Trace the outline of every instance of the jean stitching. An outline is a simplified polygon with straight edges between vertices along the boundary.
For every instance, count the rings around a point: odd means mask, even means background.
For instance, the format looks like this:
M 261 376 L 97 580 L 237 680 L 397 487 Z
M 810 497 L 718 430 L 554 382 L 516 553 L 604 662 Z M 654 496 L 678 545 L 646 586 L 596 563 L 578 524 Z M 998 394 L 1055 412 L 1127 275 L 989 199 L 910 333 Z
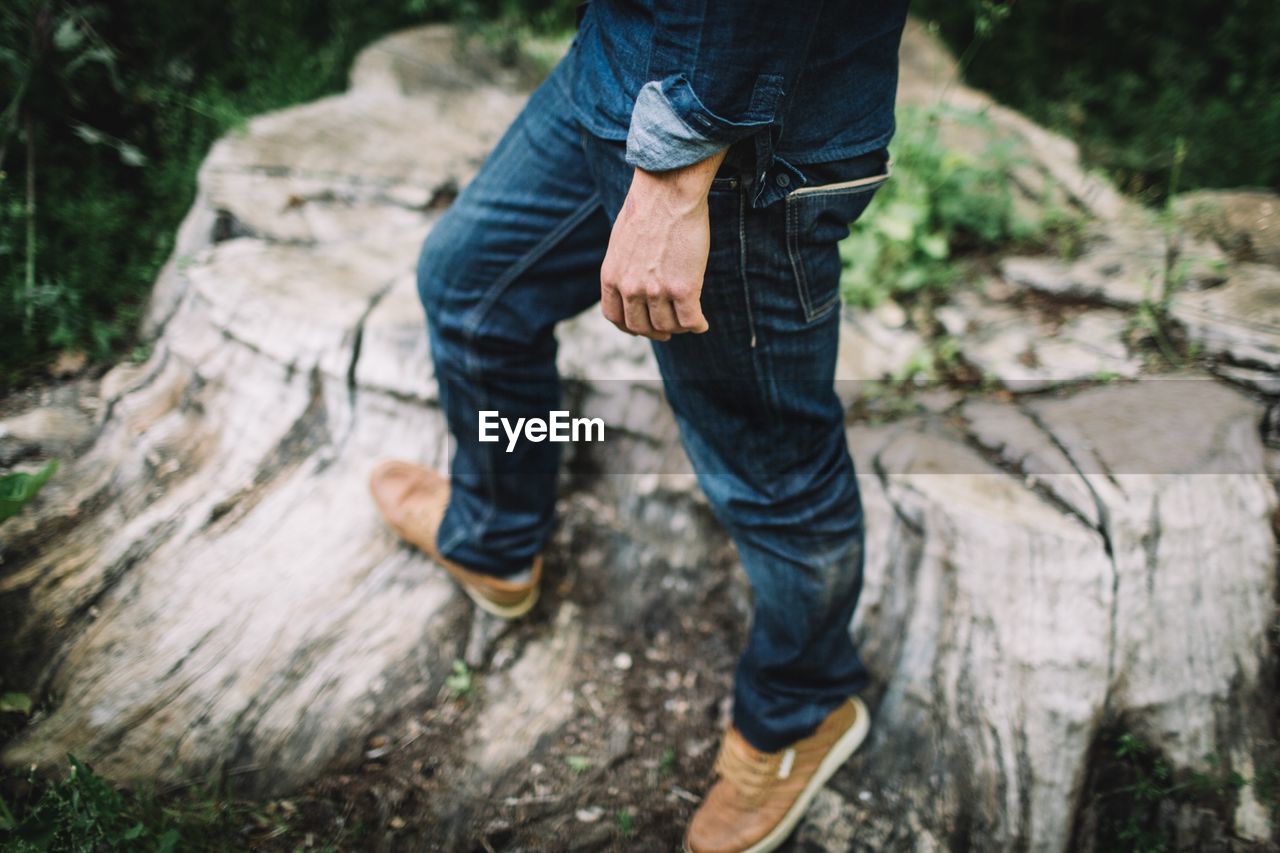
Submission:
M 473 311 L 468 323 L 467 342 L 471 346 L 479 333 L 482 322 L 502 294 L 514 281 L 517 277 L 539 260 L 572 230 L 586 218 L 599 203 L 599 196 L 594 192 L 588 199 L 536 244 L 523 256 L 514 262 L 491 286 L 480 305 Z
M 589 215 L 599 203 L 598 193 L 593 194 L 497 278 L 469 319 L 463 350 L 466 374 L 475 382 L 481 401 L 481 410 L 492 409 L 487 387 L 481 380 L 483 372 L 475 362 L 475 340 L 480 331 L 484 319 L 500 297 L 516 278 L 544 256 L 575 227 Z M 483 516 L 465 530 L 459 530 L 447 543 L 436 546 L 442 553 L 469 538 L 473 541 L 477 540 L 483 530 L 490 526 L 495 516 L 498 491 L 495 474 L 486 464 L 482 469 L 486 497 L 486 510 Z
M 745 204 L 745 192 L 739 194 L 738 201 L 739 260 L 739 267 L 740 277 L 742 281 L 744 301 L 750 337 L 750 346 L 753 352 L 752 364 L 756 364 L 754 354 L 757 341 L 753 315 L 751 305 L 750 289 L 747 276 L 746 239 L 746 224 L 744 208 Z
M 786 197 L 786 213 L 787 229 L 786 242 L 788 256 L 796 279 L 797 289 L 806 323 L 812 323 L 823 317 L 839 304 L 840 299 L 839 288 L 831 298 L 814 307 L 809 287 L 807 272 L 799 245 L 799 198 L 795 192 Z M 818 187 L 805 189 L 803 198 L 821 198 L 836 195 L 860 195 L 877 189 L 889 179 L 887 174 L 874 183 L 825 189 Z
M 743 288 L 744 302 L 750 335 L 750 356 L 755 382 L 766 405 L 766 409 L 772 422 L 771 426 L 777 426 L 780 403 L 768 367 L 769 354 L 767 347 L 757 347 L 757 332 L 751 302 L 751 291 L 748 278 L 746 192 L 745 186 L 738 199 L 739 213 L 739 270 Z M 771 493 L 777 484 L 771 479 L 768 483 L 762 483 L 760 488 Z
M 786 244 L 788 256 L 795 278 L 803 314 L 806 322 L 811 322 L 814 318 L 809 297 L 807 280 L 804 266 L 798 257 L 798 252 L 796 245 L 798 234 L 796 204 L 793 196 L 788 196 L 786 200 Z

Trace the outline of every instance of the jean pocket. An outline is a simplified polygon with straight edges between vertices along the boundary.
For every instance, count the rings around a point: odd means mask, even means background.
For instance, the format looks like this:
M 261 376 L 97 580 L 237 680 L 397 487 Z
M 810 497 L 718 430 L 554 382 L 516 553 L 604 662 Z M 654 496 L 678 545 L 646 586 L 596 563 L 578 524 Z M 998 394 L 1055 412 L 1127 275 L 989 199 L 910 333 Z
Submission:
M 834 309 L 839 302 L 839 284 L 842 267 L 837 244 L 848 236 L 850 227 L 865 211 L 876 191 L 890 177 L 887 166 L 882 173 L 847 181 L 799 188 L 786 196 L 786 239 L 788 256 L 794 275 L 806 323 L 816 321 Z

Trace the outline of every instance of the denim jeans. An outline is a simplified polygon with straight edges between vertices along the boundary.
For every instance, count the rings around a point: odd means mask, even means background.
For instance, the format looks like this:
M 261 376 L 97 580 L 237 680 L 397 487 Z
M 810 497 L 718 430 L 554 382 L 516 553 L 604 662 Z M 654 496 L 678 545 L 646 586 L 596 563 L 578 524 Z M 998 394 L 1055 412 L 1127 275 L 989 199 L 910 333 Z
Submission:
M 814 182 L 774 204 L 756 210 L 748 202 L 754 172 L 723 168 L 709 192 L 711 249 L 701 298 L 710 331 L 652 344 L 685 448 L 714 511 L 733 537 L 755 595 L 749 638 L 736 671 L 734 722 L 750 744 L 771 752 L 809 734 L 833 707 L 865 686 L 868 677 L 850 638 L 850 621 L 861 589 L 864 526 L 858 488 L 833 383 L 839 323 L 837 242 L 865 207 L 885 170 L 884 151 L 814 173 L 814 178 L 842 177 L 844 183 Z M 441 553 L 466 567 L 502 576 L 523 569 L 545 544 L 552 528 L 559 443 L 479 443 L 478 411 L 498 410 L 504 418 L 545 417 L 559 406 L 555 325 L 599 303 L 599 272 L 612 226 L 631 180 L 623 143 L 592 136 L 574 120 L 563 62 L 536 91 L 476 176 L 436 224 L 423 245 L 417 272 L 443 408 L 457 444 L 450 471 L 452 496 L 438 536 Z

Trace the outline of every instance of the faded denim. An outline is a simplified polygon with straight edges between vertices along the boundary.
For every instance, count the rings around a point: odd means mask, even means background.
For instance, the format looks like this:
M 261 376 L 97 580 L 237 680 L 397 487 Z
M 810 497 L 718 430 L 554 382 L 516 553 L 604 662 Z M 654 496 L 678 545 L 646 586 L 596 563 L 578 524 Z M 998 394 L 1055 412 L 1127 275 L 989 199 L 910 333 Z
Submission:
M 752 207 L 757 182 L 749 148 L 736 147 L 710 191 L 711 249 L 701 301 L 711 331 L 652 344 L 687 453 L 717 515 L 733 537 L 754 592 L 753 619 L 736 677 L 734 721 L 750 743 L 774 751 L 810 733 L 832 708 L 865 686 L 867 676 L 848 631 L 862 584 L 863 516 L 840 405 L 833 388 L 839 320 L 839 241 L 867 205 L 888 168 L 884 149 L 805 168 L 806 189 L 763 208 Z M 536 92 L 475 177 L 431 231 L 420 254 L 418 279 L 444 411 L 457 445 L 451 468 L 452 499 L 438 536 L 443 555 L 473 569 L 501 575 L 521 570 L 546 543 L 552 528 L 560 445 L 522 441 L 508 454 L 505 443 L 477 442 L 477 411 L 496 408 L 505 417 L 543 417 L 560 406 L 555 325 L 587 309 L 598 310 L 599 274 L 611 228 L 632 177 L 624 140 L 600 139 L 579 122 L 573 106 L 574 50 Z

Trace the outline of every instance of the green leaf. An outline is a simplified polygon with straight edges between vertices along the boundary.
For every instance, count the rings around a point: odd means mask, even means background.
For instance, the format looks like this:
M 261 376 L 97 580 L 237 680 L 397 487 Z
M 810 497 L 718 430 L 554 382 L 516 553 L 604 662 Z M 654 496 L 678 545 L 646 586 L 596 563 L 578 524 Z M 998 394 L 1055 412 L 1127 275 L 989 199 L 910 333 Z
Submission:
M 95 145 L 105 143 L 108 139 L 107 135 L 96 129 L 82 123 L 77 123 L 73 125 L 73 131 L 77 137 L 88 144 Z
M 113 88 L 118 92 L 122 91 L 121 82 L 117 74 L 115 53 L 109 48 L 105 46 L 100 46 L 87 49 L 81 53 L 67 65 L 64 71 L 65 77 L 70 78 L 80 69 L 90 63 L 100 64 L 107 71 L 112 83 Z
M 145 154 L 135 146 L 129 143 L 121 143 L 117 148 L 121 161 L 126 165 L 133 167 L 141 167 L 146 165 L 147 161 Z
M 0 831 L 10 831 L 17 825 L 17 821 L 2 796 L 0 798 Z
M 0 477 L 0 523 L 19 513 L 24 505 L 34 498 L 58 468 L 58 460 L 51 461 L 35 474 L 21 472 L 13 473 Z
M 0 712 L 17 712 L 26 715 L 30 715 L 33 705 L 32 701 L 29 696 L 23 693 L 11 692 L 0 694 Z
M 160 838 L 156 847 L 157 853 L 172 853 L 180 839 L 179 833 L 177 829 L 168 829 Z
M 590 761 L 586 756 L 576 755 L 566 756 L 566 763 L 571 770 L 576 774 L 580 774 L 586 771 L 590 766 Z
M 122 836 L 123 839 L 128 840 L 133 840 L 138 838 L 145 832 L 145 828 L 143 824 L 139 822 L 130 827 Z
M 875 227 L 883 234 L 890 239 L 902 242 L 910 240 L 914 232 L 914 223 L 907 218 L 897 215 L 898 211 L 885 211 L 875 222 Z
M 945 236 L 939 233 L 922 235 L 917 243 L 920 250 L 928 257 L 935 260 L 945 260 L 949 254 L 949 245 Z
M 78 19 L 72 15 L 62 20 L 53 37 L 53 42 L 56 48 L 65 52 L 73 50 L 81 45 L 84 40 L 84 35 L 78 24 Z
M 455 660 L 452 665 L 452 673 L 445 680 L 445 684 L 449 692 L 457 696 L 467 696 L 474 687 L 472 674 L 466 663 L 460 660 Z
M 0 65 L 7 66 L 15 76 L 19 76 L 22 71 L 26 68 L 26 64 L 16 51 L 6 47 L 0 47 Z

